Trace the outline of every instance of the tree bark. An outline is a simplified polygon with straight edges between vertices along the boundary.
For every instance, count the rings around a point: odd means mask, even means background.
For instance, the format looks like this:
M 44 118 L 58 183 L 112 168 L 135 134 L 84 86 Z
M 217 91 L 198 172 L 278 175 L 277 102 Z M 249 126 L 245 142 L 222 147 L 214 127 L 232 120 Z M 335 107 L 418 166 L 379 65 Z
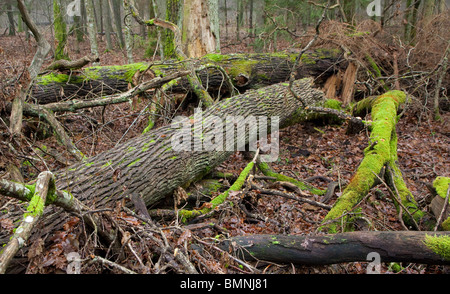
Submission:
M 176 189 L 181 186 L 186 186 L 204 176 L 224 161 L 237 150 L 242 149 L 249 141 L 249 133 L 235 132 L 235 142 L 240 143 L 231 150 L 223 147 L 221 151 L 208 150 L 204 148 L 198 151 L 176 151 L 171 140 L 179 135 L 180 131 L 177 127 L 169 125 L 148 132 L 125 143 L 121 144 L 110 150 L 64 169 L 55 172 L 56 186 L 59 191 L 66 191 L 79 201 L 92 209 L 105 208 L 114 208 L 118 202 L 125 201 L 129 195 L 135 195 L 142 198 L 147 207 L 157 204 Z M 300 121 L 306 119 L 306 112 L 301 106 L 301 102 L 292 95 L 287 83 L 280 83 L 233 97 L 217 103 L 200 114 L 203 119 L 197 119 L 188 120 L 190 132 L 194 134 L 194 141 L 189 141 L 190 147 L 195 140 L 208 138 L 214 130 L 211 126 L 211 119 L 222 119 L 236 117 L 264 116 L 269 119 L 277 116 L 279 120 L 279 127 L 282 128 Z M 303 79 L 295 82 L 292 88 L 309 104 L 318 104 L 324 99 L 322 92 L 312 88 L 312 79 Z M 46 223 L 37 235 L 47 234 L 61 227 L 67 215 L 52 207 L 47 207 L 45 215 Z M 221 133 L 225 137 L 225 130 Z M 197 124 L 201 124 L 200 130 Z
M 26 7 L 23 0 L 17 0 L 19 10 L 21 14 L 23 20 L 26 24 L 33 34 L 37 43 L 38 43 L 38 47 L 31 63 L 28 69 L 30 74 L 30 78 L 33 79 L 37 76 L 41 68 L 45 58 L 52 48 L 45 38 L 39 31 L 35 24 L 32 20 Z
M 258 260 L 279 263 L 303 265 L 323 265 L 347 262 L 372 261 L 368 255 L 373 252 L 379 254 L 381 262 L 401 262 L 431 264 L 450 264 L 450 260 L 435 252 L 427 244 L 427 236 L 450 236 L 450 232 L 402 231 L 387 231 L 383 232 L 373 231 L 364 231 L 334 234 L 306 236 L 294 235 L 255 235 L 234 237 L 221 244 L 222 249 L 228 251 L 232 250 L 238 257 L 251 261 Z
M 55 31 L 55 37 L 57 45 L 55 51 L 55 60 L 69 60 L 69 57 L 67 53 L 65 48 L 67 41 L 67 27 L 61 11 L 61 4 L 60 0 L 53 0 L 54 27 Z
M 99 56 L 97 37 L 97 28 L 95 22 L 95 17 L 94 8 L 92 0 L 86 0 L 86 7 L 87 23 L 87 27 L 90 44 L 91 50 L 91 54 L 95 56 Z
M 198 58 L 203 56 L 206 54 L 216 52 L 216 40 L 219 36 L 213 32 L 213 27 L 210 21 L 211 17 L 211 13 L 209 0 L 184 0 L 183 11 L 182 39 L 183 51 L 188 58 Z
M 198 60 L 194 66 L 202 69 L 197 72 L 204 86 L 208 85 L 208 92 L 212 93 L 223 92 L 232 92 L 227 87 L 223 75 L 219 70 L 207 67 L 209 65 L 220 66 L 227 72 L 237 90 L 245 90 L 251 88 L 257 88 L 281 82 L 287 81 L 297 54 L 277 53 L 273 54 L 237 54 L 229 55 L 209 54 Z M 146 71 L 149 65 L 144 63 L 138 63 L 122 66 L 107 66 L 86 68 L 78 73 L 73 71 L 70 75 L 51 73 L 38 77 L 32 88 L 31 96 L 39 105 L 69 99 L 75 96 L 79 99 L 83 97 L 87 98 L 102 94 L 108 95 L 128 90 L 129 83 L 133 83 L 132 77 L 138 72 Z M 335 50 L 317 50 L 303 54 L 301 65 L 296 68 L 296 78 L 301 78 L 311 76 L 316 78 L 317 83 L 324 81 L 331 75 L 340 70 L 341 53 Z M 180 64 L 169 61 L 161 64 L 152 65 L 149 71 L 153 76 L 165 76 L 181 69 Z M 184 78 L 170 89 L 174 92 L 185 92 L 190 88 L 188 79 Z

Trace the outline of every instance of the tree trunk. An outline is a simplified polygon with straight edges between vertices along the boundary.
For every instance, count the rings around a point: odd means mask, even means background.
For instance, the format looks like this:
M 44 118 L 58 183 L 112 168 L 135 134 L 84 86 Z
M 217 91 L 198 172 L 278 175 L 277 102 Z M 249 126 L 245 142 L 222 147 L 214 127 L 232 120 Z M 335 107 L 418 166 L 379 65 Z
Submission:
M 10 2 L 13 2 L 11 1 L 7 3 L 6 7 L 7 11 L 7 15 L 9 23 L 9 35 L 11 36 L 15 36 L 16 34 L 15 23 L 14 18 L 13 7 Z
M 211 30 L 208 0 L 184 0 L 182 26 L 181 25 L 183 52 L 190 58 L 198 58 L 210 53 L 215 52 L 215 37 Z
M 116 27 L 117 35 L 119 43 L 120 48 L 124 48 L 125 44 L 124 38 L 122 30 L 122 22 L 121 9 L 120 0 L 108 0 L 111 1 L 110 5 L 112 8 L 114 18 L 114 22 Z
M 166 11 L 165 20 L 177 25 L 179 25 L 182 20 L 180 17 L 180 11 L 182 8 L 182 4 L 181 0 L 168 0 L 166 4 Z M 174 33 L 169 30 L 165 30 L 164 51 L 164 57 L 167 59 L 174 58 L 175 54 L 175 47 L 176 45 L 174 39 Z
M 86 7 L 87 23 L 87 27 L 89 38 L 91 50 L 91 54 L 95 56 L 99 56 L 98 46 L 97 39 L 97 29 L 95 23 L 95 19 L 94 8 L 92 0 L 86 0 Z
M 405 185 L 401 172 L 397 164 L 398 160 L 397 153 L 397 136 L 395 127 L 398 119 L 397 114 L 400 105 L 405 103 L 406 95 L 404 92 L 394 90 L 377 97 L 367 98 L 361 101 L 357 107 L 371 109 L 372 123 L 372 128 L 369 141 L 369 145 L 364 151 L 364 158 L 347 186 L 332 208 L 324 219 L 324 226 L 329 232 L 336 233 L 340 228 L 341 224 L 344 224 L 344 231 L 346 222 L 341 220 L 348 218 L 347 214 L 364 198 L 372 187 L 378 183 L 385 174 L 391 176 L 386 179 L 392 188 L 397 193 L 392 197 L 396 198 L 394 202 L 402 213 L 402 217 L 408 225 L 416 225 L 419 220 L 423 217 L 424 213 L 417 208 L 417 204 L 412 195 Z M 358 108 L 356 112 L 360 111 Z
M 131 13 L 127 4 L 124 2 L 123 4 L 125 13 L 127 16 L 124 21 L 125 27 L 124 32 L 125 30 L 125 48 L 127 59 L 128 64 L 130 64 L 134 63 L 133 52 L 133 41 L 132 20 Z
M 208 145 L 204 145 L 191 151 L 179 151 L 174 144 L 180 135 L 179 123 L 155 129 L 84 161 L 55 172 L 56 186 L 59 191 L 67 191 L 79 201 L 93 209 L 114 208 L 118 202 L 125 201 L 131 194 L 141 197 L 147 207 L 157 204 L 180 186 L 187 186 L 210 172 L 237 150 L 242 150 L 249 142 L 249 131 L 241 132 L 235 131 L 233 137 L 238 144 L 229 150 L 229 131 L 224 128 L 213 138 L 217 143 L 221 135 L 224 139 L 222 151 L 214 151 L 220 150 L 219 145 L 215 145 L 218 149 L 210 150 Z M 241 118 L 258 117 L 265 117 L 269 120 L 275 117 L 279 117 L 279 127 L 283 128 L 305 119 L 305 112 L 300 101 L 293 96 L 287 83 L 280 83 L 226 99 L 200 113 L 200 118 L 195 116 L 192 120 L 186 119 L 188 132 L 193 134 L 193 138 L 182 142 L 190 147 L 207 144 L 211 134 L 218 130 L 214 121 L 215 128 L 211 128 L 211 120 L 233 119 L 232 127 L 235 128 Z M 312 79 L 303 79 L 294 82 L 292 90 L 302 97 L 309 105 L 315 105 L 324 99 L 322 93 L 312 87 Z M 58 210 L 55 212 L 55 207 L 47 207 L 45 215 L 46 222 L 39 234 L 41 236 L 61 227 L 67 215 Z M 268 127 L 267 134 L 274 129 Z
M 86 68 L 79 74 L 72 73 L 72 75 L 50 73 L 46 75 L 38 77 L 33 86 L 31 97 L 41 104 L 50 103 L 75 97 L 78 99 L 88 96 L 103 94 L 107 95 L 128 90 L 128 84 L 133 82 L 132 78 L 138 71 L 143 72 L 148 68 L 148 64 L 141 63 L 122 66 L 107 66 Z M 205 56 L 196 63 L 196 67 L 205 67 L 209 64 L 218 65 L 222 67 L 230 77 L 235 87 L 242 90 L 264 86 L 289 80 L 290 71 L 298 54 L 274 53 L 276 54 L 245 54 L 223 55 L 213 54 Z M 339 51 L 331 50 L 317 50 L 303 54 L 302 65 L 297 68 L 297 78 L 312 76 L 317 78 L 318 83 L 324 81 L 331 75 L 339 70 L 341 55 Z M 219 70 L 212 68 L 204 68 L 198 72 L 203 84 L 209 86 L 208 91 L 212 93 L 222 92 L 230 92 L 223 79 L 223 75 Z M 180 65 L 172 62 L 152 66 L 149 71 L 155 76 L 166 75 L 180 70 Z M 187 79 L 183 78 L 171 90 L 175 92 L 184 92 L 190 87 Z
M 128 193 L 135 193 L 142 196 L 147 206 L 154 204 L 161 200 L 175 189 L 203 176 L 223 161 L 236 150 L 216 152 L 201 151 L 197 152 L 178 152 L 172 149 L 172 137 L 179 133 L 173 126 L 166 126 L 147 133 L 87 160 L 87 163 L 81 163 L 64 170 L 55 173 L 59 189 L 67 189 L 80 200 L 94 201 L 99 206 L 121 198 Z M 201 116 L 205 118 L 213 115 L 223 119 L 227 116 L 264 116 L 268 117 L 279 116 L 281 127 L 285 127 L 286 123 L 293 124 L 292 117 L 300 109 L 300 102 L 293 97 L 285 83 L 281 83 L 232 97 L 223 101 L 204 111 Z M 315 104 L 323 98 L 320 92 L 312 88 L 311 79 L 303 79 L 294 83 L 294 90 L 304 97 L 308 104 Z M 267 103 L 272 107 L 267 109 Z M 107 199 L 103 195 L 110 195 Z
M 54 27 L 55 31 L 55 37 L 57 44 L 55 51 L 55 60 L 66 59 L 64 60 L 69 60 L 69 56 L 67 55 L 65 47 L 67 42 L 67 31 L 66 24 L 61 11 L 61 5 L 60 0 L 53 0 Z
M 234 237 L 220 245 L 226 251 L 231 250 L 241 258 L 249 261 L 254 260 L 288 264 L 307 265 L 323 265 L 347 262 L 366 261 L 373 261 L 373 257 L 379 256 L 378 262 L 401 262 L 431 264 L 444 264 L 449 265 L 450 261 L 447 256 L 433 250 L 429 238 L 433 236 L 449 238 L 450 232 L 402 231 L 388 231 L 384 232 L 370 231 L 362 231 L 336 234 L 306 236 L 292 235 L 255 235 Z
M 103 12 L 105 15 L 105 33 L 107 46 L 106 44 L 106 50 L 113 50 L 112 40 L 111 37 L 111 33 L 113 32 L 111 18 L 111 13 L 109 1 L 101 1 L 101 5 L 103 5 Z

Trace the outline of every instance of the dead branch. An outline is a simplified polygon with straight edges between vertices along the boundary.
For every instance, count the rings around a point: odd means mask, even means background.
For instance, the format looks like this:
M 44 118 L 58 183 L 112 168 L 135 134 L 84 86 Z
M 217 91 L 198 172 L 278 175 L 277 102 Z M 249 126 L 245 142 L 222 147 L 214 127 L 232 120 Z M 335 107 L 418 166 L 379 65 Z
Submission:
M 74 70 L 79 69 L 83 67 L 92 62 L 99 62 L 99 59 L 100 60 L 98 56 L 85 56 L 83 57 L 73 61 L 64 60 L 64 59 L 53 61 L 46 69 L 45 67 L 45 71 L 54 71 L 52 70 L 63 71 Z
M 36 188 L 33 196 L 31 199 L 26 212 L 21 223 L 17 229 L 9 242 L 3 250 L 0 256 L 0 274 L 4 274 L 9 264 L 19 249 L 23 247 L 31 235 L 31 231 L 43 213 L 44 208 L 47 196 L 53 190 L 55 190 L 55 181 L 52 173 L 47 171 L 39 174 L 36 184 Z
M 223 241 L 219 246 L 225 251 L 233 250 L 235 256 L 248 261 L 260 260 L 287 264 L 310 265 L 322 265 L 346 262 L 366 261 L 369 253 L 374 252 L 379 254 L 381 262 L 401 262 L 431 264 L 440 264 L 449 265 L 450 261 L 443 256 L 436 253 L 426 245 L 426 235 L 449 236 L 449 232 L 401 231 L 360 231 L 334 234 L 301 236 L 297 235 L 257 235 L 239 236 Z
M 21 14 L 21 17 L 33 34 L 37 42 L 38 46 L 37 50 L 30 65 L 28 69 L 30 73 L 30 76 L 32 80 L 37 76 L 43 63 L 45 58 L 50 51 L 51 47 L 47 40 L 45 38 L 39 31 L 37 27 L 31 18 L 25 5 L 23 0 L 17 0 L 18 7 Z

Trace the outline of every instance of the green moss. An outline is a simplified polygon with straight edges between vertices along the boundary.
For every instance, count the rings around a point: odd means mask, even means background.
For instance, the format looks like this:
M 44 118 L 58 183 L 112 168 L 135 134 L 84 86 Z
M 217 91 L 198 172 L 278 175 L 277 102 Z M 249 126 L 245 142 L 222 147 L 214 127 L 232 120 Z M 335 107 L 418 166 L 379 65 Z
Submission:
M 400 104 L 405 102 L 406 94 L 400 91 L 390 91 L 378 97 L 372 104 L 372 120 L 373 118 L 372 130 L 369 141 L 369 145 L 364 151 L 364 158 L 350 182 L 324 220 L 326 222 L 336 219 L 346 221 L 340 218 L 344 213 L 351 211 L 356 204 L 369 192 L 370 188 L 374 185 L 376 177 L 381 171 L 387 162 L 392 167 L 394 176 L 394 183 L 398 191 L 402 202 L 413 216 L 416 221 L 423 216 L 423 212 L 419 211 L 410 191 L 407 188 L 403 180 L 401 173 L 396 164 L 397 158 L 397 138 L 395 128 L 397 121 L 397 110 Z M 327 226 L 330 232 L 336 232 L 339 221 Z M 408 213 L 404 212 L 403 217 L 408 217 Z
M 27 207 L 27 211 L 24 215 L 24 219 L 30 216 L 34 217 L 42 215 L 45 205 L 52 203 L 56 198 L 57 197 L 56 192 L 56 188 L 53 181 L 51 180 L 48 187 L 48 191 L 46 197 L 46 201 L 43 201 L 43 200 L 40 195 L 36 192 L 35 185 L 31 186 L 30 185 L 26 185 L 27 188 L 31 191 L 32 191 L 33 195 L 31 198 Z
M 58 84 L 66 83 L 81 84 L 84 80 L 84 79 L 78 76 L 71 76 L 64 74 L 57 74 L 52 72 L 48 74 L 36 78 L 36 82 L 40 85 L 47 85 L 53 83 L 60 83 Z
M 448 188 L 450 184 L 450 179 L 449 177 L 445 177 L 439 176 L 433 182 L 433 186 L 435 189 L 438 195 L 444 199 L 446 198 Z M 448 217 L 441 223 L 441 227 L 445 230 L 450 232 L 450 217 Z M 449 202 L 450 204 L 450 199 Z
M 372 67 L 374 74 L 375 77 L 381 77 L 381 71 L 378 66 L 374 60 L 370 55 L 366 55 L 366 58 L 370 66 Z
M 324 106 L 325 108 L 329 108 L 337 110 L 340 110 L 341 108 L 342 102 L 338 100 L 333 99 L 329 99 L 325 101 Z
M 251 76 L 252 69 L 254 65 L 258 63 L 258 61 L 256 60 L 252 60 L 249 59 L 245 60 L 234 60 L 230 62 L 230 67 L 228 71 L 228 74 L 232 77 L 236 77 L 240 74 L 245 74 L 243 75 Z
M 445 199 L 446 197 L 447 191 L 450 184 L 450 179 L 449 177 L 445 177 L 439 176 L 433 181 L 433 186 L 439 196 Z
M 139 159 L 134 160 L 134 161 L 127 165 L 127 167 L 130 167 L 134 165 L 140 161 L 142 159 L 137 158 Z
M 102 164 L 102 168 L 105 168 L 112 165 L 112 161 L 110 159 L 108 162 L 103 165 Z
M 258 169 L 266 176 L 272 177 L 276 178 L 277 181 L 284 181 L 289 182 L 295 185 L 302 190 L 307 190 L 316 195 L 323 195 L 327 191 L 323 191 L 319 189 L 313 187 L 295 179 L 272 171 L 270 167 L 267 163 L 263 162 L 262 162 L 258 164 Z
M 148 132 L 152 129 L 153 129 L 155 123 L 154 122 L 153 118 L 151 117 L 150 116 L 149 121 L 147 126 L 142 133 L 143 134 L 144 134 Z
M 216 62 L 222 62 L 226 57 L 225 55 L 213 53 L 211 53 L 206 55 L 202 58 L 204 59 L 211 60 L 209 61 Z
M 445 261 L 450 261 L 450 236 L 446 235 L 442 236 L 434 236 L 426 235 L 425 237 L 424 244 L 435 253 L 442 257 Z

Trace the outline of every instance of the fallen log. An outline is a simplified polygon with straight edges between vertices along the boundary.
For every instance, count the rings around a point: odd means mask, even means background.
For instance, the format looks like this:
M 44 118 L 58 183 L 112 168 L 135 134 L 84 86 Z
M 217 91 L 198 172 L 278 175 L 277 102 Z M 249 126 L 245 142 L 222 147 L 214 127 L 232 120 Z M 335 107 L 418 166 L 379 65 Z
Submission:
M 232 253 L 239 258 L 251 261 L 264 261 L 287 264 L 306 265 L 323 265 L 350 262 L 356 262 L 373 261 L 368 254 L 372 253 L 379 254 L 379 262 L 401 262 L 431 264 L 441 264 L 450 265 L 448 242 L 450 238 L 450 232 L 404 231 L 361 231 L 333 234 L 304 236 L 296 235 L 251 235 L 234 237 L 219 244 L 222 249 Z
M 133 197 L 141 197 L 147 207 L 156 205 L 170 195 L 179 187 L 185 187 L 209 173 L 237 150 L 242 150 L 250 142 L 248 124 L 244 133 L 236 131 L 232 142 L 237 142 L 231 150 L 224 146 L 221 152 L 204 148 L 200 150 L 176 151 L 171 140 L 180 133 L 180 129 L 172 124 L 150 131 L 84 161 L 54 172 L 58 191 L 62 191 L 92 209 L 114 208 L 120 201 L 128 205 L 132 205 L 129 199 Z M 280 129 L 307 119 L 309 113 L 301 107 L 301 102 L 292 96 L 288 83 L 280 83 L 226 99 L 201 112 L 200 119 L 195 116 L 187 120 L 189 133 L 194 135 L 193 140 L 188 142 L 190 147 L 199 141 L 203 143 L 214 130 L 210 121 L 218 119 L 224 121 L 228 118 L 236 118 L 233 127 L 245 125 L 241 118 L 255 117 L 278 118 Z M 45 223 L 40 231 L 35 234 L 36 238 L 61 228 L 67 218 L 67 214 L 61 209 L 48 205 L 43 216 Z M 309 104 L 315 105 L 323 103 L 324 99 L 323 93 L 314 88 L 311 79 L 303 79 L 295 82 L 292 89 Z M 0 243 L 5 242 L 8 237 L 0 232 Z M 225 138 L 226 131 L 223 127 L 220 134 Z M 269 126 L 267 134 L 273 131 Z M 222 143 L 226 145 L 227 139 Z
M 53 72 L 37 77 L 32 87 L 30 98 L 40 104 L 50 103 L 75 98 L 79 99 L 83 97 L 89 98 L 127 91 L 130 85 L 135 87 L 135 81 L 140 74 L 146 75 L 146 80 L 159 76 L 165 76 L 184 69 L 178 61 L 167 61 L 159 64 L 138 63 L 116 66 L 101 66 L 87 67 L 80 71 L 72 71 L 66 74 Z M 232 92 L 229 88 L 223 74 L 217 67 L 223 68 L 230 78 L 234 86 L 239 90 L 254 89 L 288 80 L 297 54 L 283 53 L 273 53 L 271 54 L 232 54 L 228 55 L 212 54 L 207 55 L 197 61 L 193 62 L 193 66 L 198 69 L 197 74 L 200 78 L 204 87 L 210 92 Z M 305 53 L 302 58 L 300 65 L 296 68 L 296 78 L 314 77 L 324 81 L 328 77 L 339 70 L 343 64 L 340 50 L 317 49 L 317 50 Z M 190 90 L 188 78 L 182 78 L 176 85 L 172 86 L 171 91 L 184 93 Z

